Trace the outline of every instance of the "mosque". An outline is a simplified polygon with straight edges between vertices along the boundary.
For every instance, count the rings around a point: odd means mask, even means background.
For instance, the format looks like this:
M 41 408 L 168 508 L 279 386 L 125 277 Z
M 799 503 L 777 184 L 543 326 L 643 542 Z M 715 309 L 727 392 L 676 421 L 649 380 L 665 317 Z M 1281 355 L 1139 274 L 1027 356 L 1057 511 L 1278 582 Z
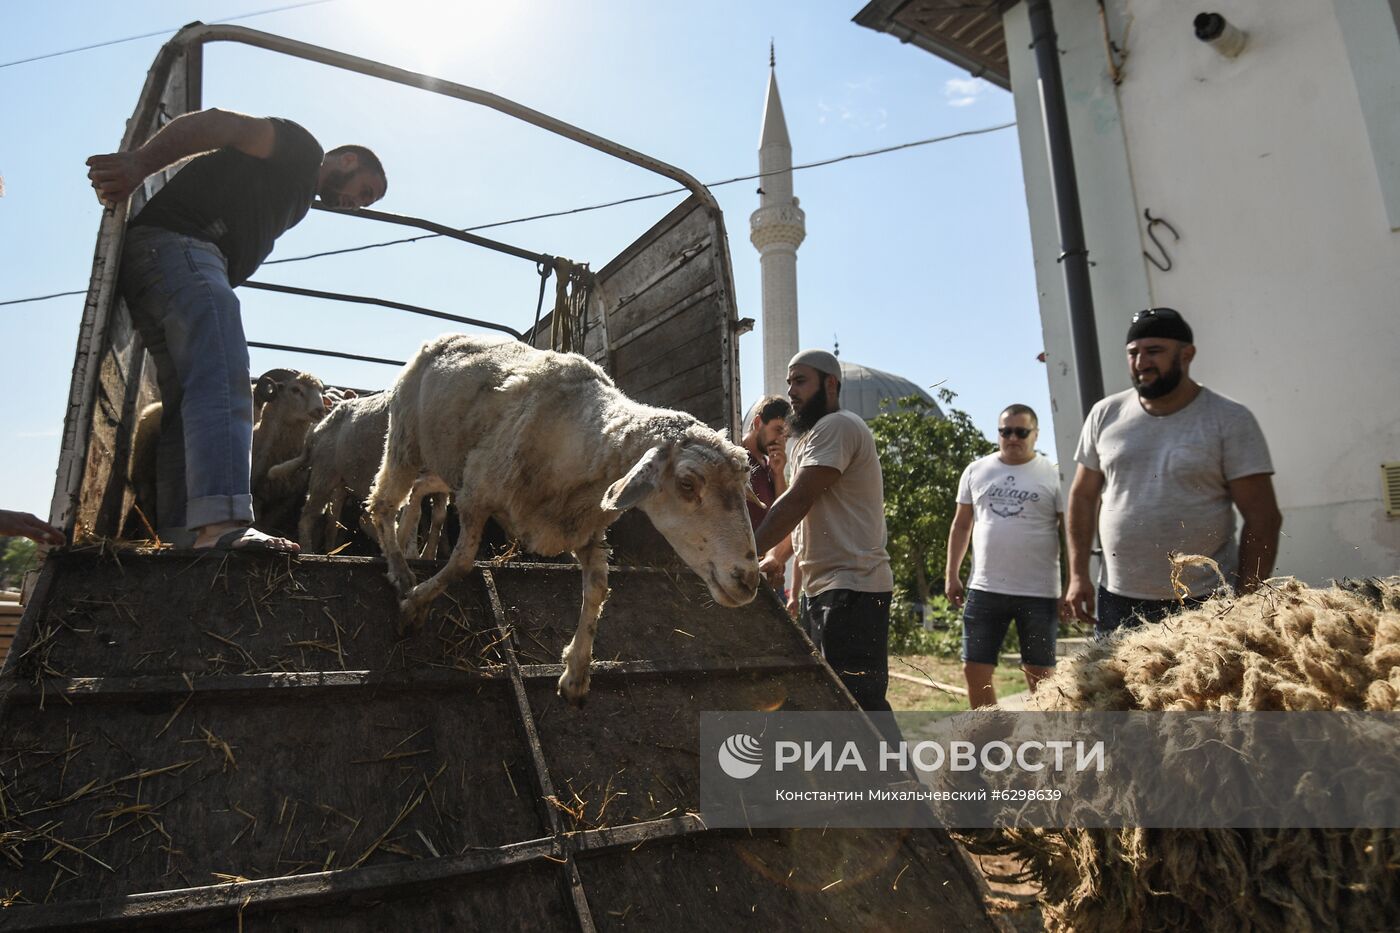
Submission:
M 787 362 L 799 351 L 796 252 L 806 235 L 805 215 L 793 193 L 792 150 L 779 94 L 774 57 L 770 46 L 770 72 L 759 147 L 760 185 L 760 207 L 750 216 L 751 241 L 760 254 L 762 286 L 763 359 L 763 393 L 786 395 Z M 918 396 L 926 401 L 935 415 L 942 417 L 941 409 L 925 389 L 900 376 L 842 359 L 841 407 L 853 411 L 868 421 L 881 413 L 881 400 Z

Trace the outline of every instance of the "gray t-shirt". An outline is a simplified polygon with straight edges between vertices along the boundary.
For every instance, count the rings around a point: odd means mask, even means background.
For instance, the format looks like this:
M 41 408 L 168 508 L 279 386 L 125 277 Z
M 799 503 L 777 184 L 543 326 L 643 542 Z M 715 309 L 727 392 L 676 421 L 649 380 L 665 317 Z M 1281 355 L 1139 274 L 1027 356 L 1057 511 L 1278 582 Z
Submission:
M 1238 559 L 1233 503 L 1226 484 L 1242 477 L 1273 472 L 1267 445 L 1256 419 L 1244 406 L 1204 387 L 1188 406 L 1168 416 L 1153 416 L 1143 409 L 1133 388 L 1105 398 L 1093 407 L 1083 427 L 1074 460 L 1106 475 L 1098 527 L 1104 558 L 1100 583 L 1112 593 L 1135 599 L 1175 599 L 1170 580 L 1169 552 L 1206 555 L 1216 560 L 1227 577 L 1235 572 Z M 1206 595 L 1219 583 L 1208 567 L 1184 569 L 1181 581 L 1196 596 Z
M 816 501 L 793 534 L 793 544 L 803 580 L 803 591 L 811 598 L 833 588 L 880 593 L 893 591 L 893 579 L 886 545 L 882 474 L 874 437 L 862 418 L 842 408 L 823 416 L 811 430 L 795 442 L 790 460 L 794 473 L 805 466 L 832 467 L 842 474 Z

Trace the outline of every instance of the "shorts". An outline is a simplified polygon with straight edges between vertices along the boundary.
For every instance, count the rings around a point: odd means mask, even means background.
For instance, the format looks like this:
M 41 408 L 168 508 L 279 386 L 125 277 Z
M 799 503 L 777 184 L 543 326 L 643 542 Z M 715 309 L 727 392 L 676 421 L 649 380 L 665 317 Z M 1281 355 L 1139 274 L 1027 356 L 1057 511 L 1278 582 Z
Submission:
M 1022 665 L 1034 667 L 1054 667 L 1056 662 L 1056 642 L 1059 620 L 1059 600 L 1055 598 L 1017 596 L 969 589 L 963 611 L 962 661 L 996 666 L 1000 649 L 1012 620 L 1016 621 Z

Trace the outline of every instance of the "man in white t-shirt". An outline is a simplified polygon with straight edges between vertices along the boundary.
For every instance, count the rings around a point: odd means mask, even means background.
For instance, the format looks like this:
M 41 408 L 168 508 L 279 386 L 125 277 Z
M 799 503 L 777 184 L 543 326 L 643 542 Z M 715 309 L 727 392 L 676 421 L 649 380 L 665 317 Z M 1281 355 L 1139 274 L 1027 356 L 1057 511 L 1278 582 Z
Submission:
M 1273 466 L 1260 425 L 1246 407 L 1191 380 L 1190 367 L 1197 352 L 1191 328 L 1174 308 L 1152 308 L 1134 314 L 1125 345 L 1134 387 L 1099 401 L 1086 417 L 1075 458 L 1079 465 L 1069 495 L 1067 522 L 1069 569 L 1066 603 L 1081 620 L 1094 623 L 1097 640 L 1117 629 L 1160 620 L 1183 605 L 1204 600 L 1217 585 L 1214 571 L 1205 566 L 1185 566 L 1174 582 L 1171 552 L 1211 557 L 1241 593 L 1251 591 L 1272 572 L 1282 522 L 1271 480 Z M 1096 529 L 1104 552 L 1097 594 L 1089 573 L 1090 551 Z M 1238 544 L 1235 538 L 1235 509 L 1244 518 Z M 1175 582 L 1188 591 L 1179 598 Z
M 1060 606 L 1059 546 L 1064 506 L 1057 466 L 1035 452 L 1039 420 L 1031 407 L 1014 403 L 1001 412 L 998 425 L 999 451 L 971 462 L 962 473 L 957 492 L 957 509 L 950 529 L 944 590 L 952 605 L 963 607 L 962 660 L 972 708 L 995 704 L 996 698 L 992 681 L 1000 649 L 1012 620 L 1016 622 L 1022 665 L 1030 691 L 1054 670 Z M 970 542 L 973 550 L 973 570 L 965 591 L 960 572 Z
M 840 366 L 832 352 L 810 349 L 793 357 L 788 370 L 789 398 L 794 409 L 788 420 L 789 436 L 796 438 L 790 458 L 794 476 L 788 490 L 773 503 L 755 535 L 758 552 L 767 556 L 760 567 L 772 580 L 788 556 L 779 545 L 790 533 L 807 602 L 807 629 L 813 640 L 864 711 L 890 711 L 887 700 L 889 611 L 893 580 L 886 544 L 882 474 L 873 435 L 860 417 L 839 407 Z

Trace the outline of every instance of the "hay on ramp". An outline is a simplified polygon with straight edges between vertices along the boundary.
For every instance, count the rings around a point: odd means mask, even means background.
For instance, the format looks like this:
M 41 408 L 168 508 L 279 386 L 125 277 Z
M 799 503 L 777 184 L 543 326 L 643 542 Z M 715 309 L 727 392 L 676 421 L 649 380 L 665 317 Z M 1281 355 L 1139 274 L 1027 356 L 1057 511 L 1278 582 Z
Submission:
M 1043 889 L 1043 912 L 1048 929 L 1086 931 L 1193 929 L 1211 931 L 1400 929 L 1400 829 L 1193 830 L 1103 829 L 1015 830 L 968 838 L 973 850 L 1013 853 Z M 1038 688 L 1029 708 L 1050 711 L 1167 710 L 1400 710 L 1400 577 L 1315 590 L 1292 580 L 1274 580 L 1242 599 L 1222 595 L 1160 623 L 1124 632 L 1067 662 Z M 1397 777 L 1393 774 L 1384 793 L 1395 793 Z

